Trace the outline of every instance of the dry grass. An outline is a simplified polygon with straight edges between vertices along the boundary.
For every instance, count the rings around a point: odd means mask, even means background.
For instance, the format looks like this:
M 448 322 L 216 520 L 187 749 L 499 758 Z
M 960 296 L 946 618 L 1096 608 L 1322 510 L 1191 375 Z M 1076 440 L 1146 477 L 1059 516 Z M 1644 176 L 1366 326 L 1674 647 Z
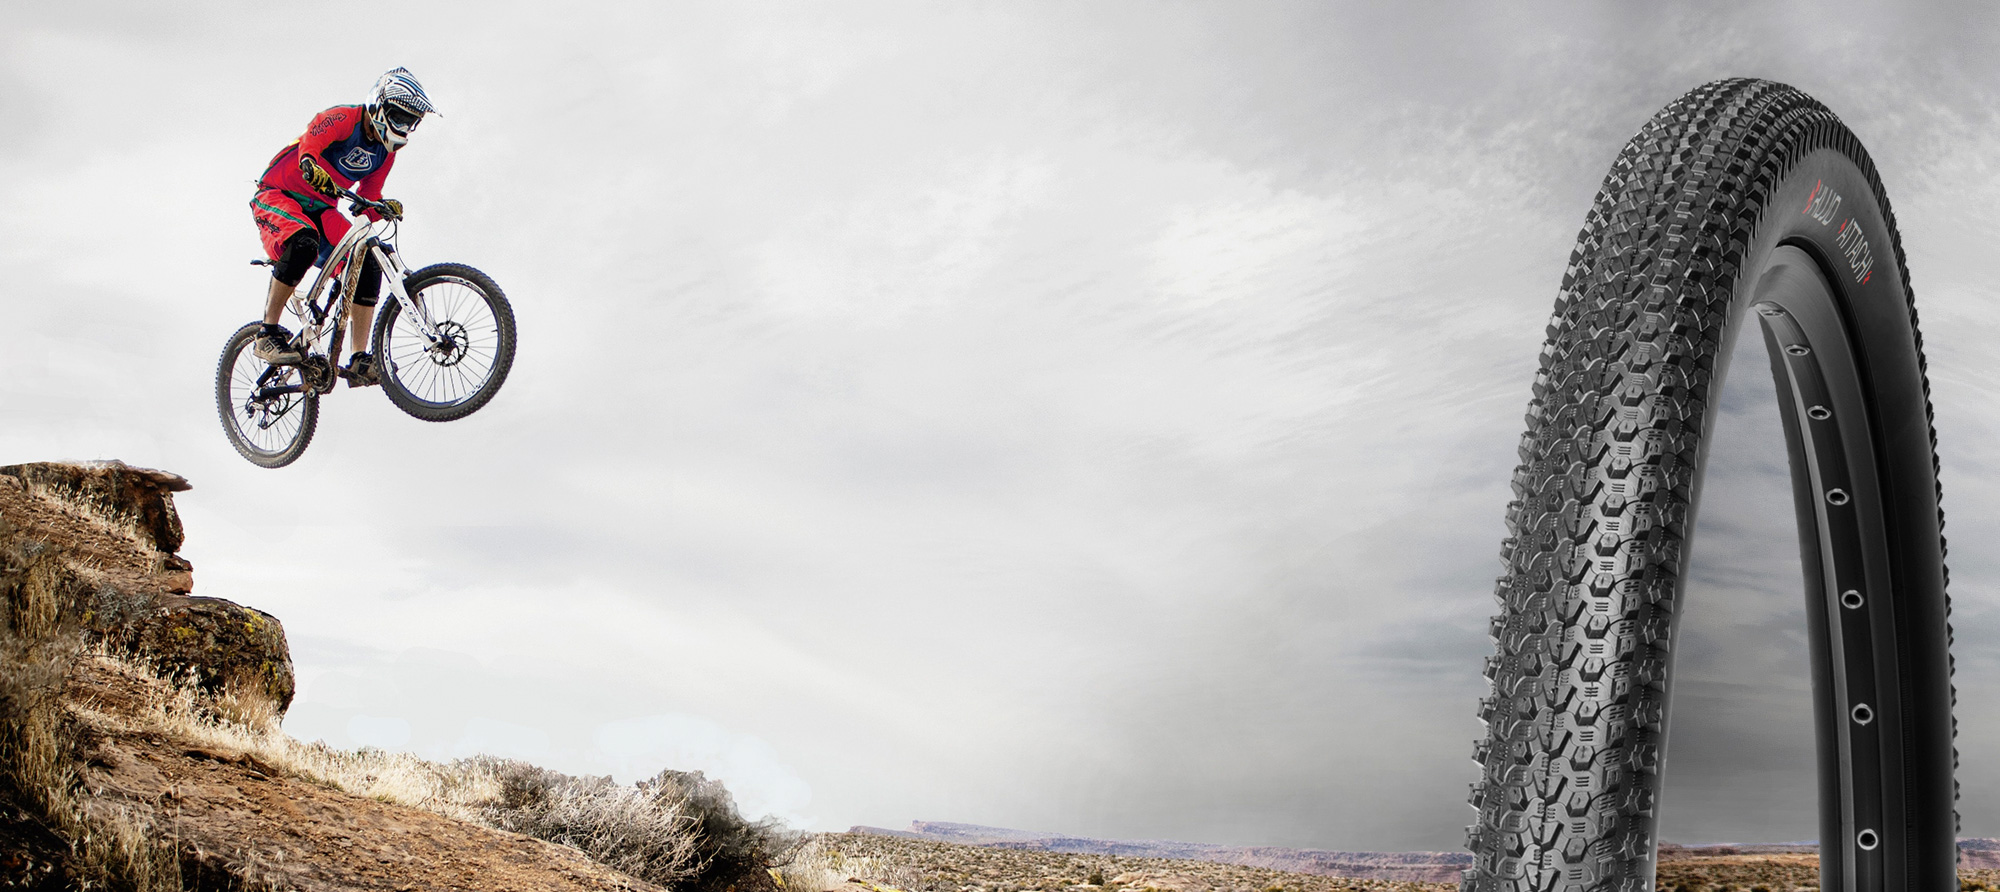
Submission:
M 0 790 L 61 839 L 71 841 L 70 866 L 77 881 L 119 885 L 140 892 L 182 889 L 177 851 L 170 841 L 162 842 L 149 820 L 121 809 L 93 808 L 76 771 L 77 728 L 59 700 L 68 647 L 48 642 L 39 647 L 26 646 L 10 633 L 0 643 L 0 710 L 12 719 L 0 727 Z
M 60 698 L 80 648 L 80 637 L 60 620 L 61 595 L 75 584 L 73 575 L 48 548 L 13 540 L 0 552 L 0 569 L 12 578 L 0 591 L 5 610 L 0 617 L 0 712 L 10 719 L 0 725 L 0 796 L 11 800 L 71 847 L 65 862 L 74 884 L 112 885 L 141 892 L 182 888 L 177 849 L 142 818 L 121 810 L 92 809 L 75 768 L 79 729 Z
M 2000 892 L 2000 870 L 1992 869 L 1970 869 L 1960 868 L 1959 875 L 1961 892 Z

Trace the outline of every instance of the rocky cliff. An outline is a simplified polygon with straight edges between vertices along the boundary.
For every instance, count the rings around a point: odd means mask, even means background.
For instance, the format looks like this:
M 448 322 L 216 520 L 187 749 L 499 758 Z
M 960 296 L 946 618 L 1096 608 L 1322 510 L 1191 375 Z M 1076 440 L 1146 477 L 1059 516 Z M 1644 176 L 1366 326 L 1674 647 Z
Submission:
M 226 600 L 193 595 L 193 566 L 177 554 L 185 535 L 172 496 L 191 487 L 179 475 L 112 462 L 0 465 L 0 578 L 16 602 L 54 611 L 46 631 L 79 633 L 90 645 L 144 661 L 163 677 L 186 678 L 207 691 L 253 691 L 269 699 L 281 714 L 294 694 L 293 671 L 282 625 L 271 615 Z
M 681 800 L 648 799 L 599 779 L 575 779 L 500 759 L 440 765 L 402 754 L 339 751 L 290 739 L 276 725 L 294 696 L 293 669 L 282 623 L 262 611 L 194 593 L 194 567 L 178 554 L 184 535 L 173 497 L 191 487 L 178 475 L 113 462 L 0 465 L 0 889 L 238 890 L 573 890 L 659 892 L 660 886 L 620 873 L 676 856 L 670 875 L 699 878 L 691 865 L 706 854 L 685 830 L 696 817 Z M 616 870 L 579 850 L 575 827 L 626 844 L 634 826 L 670 831 L 664 845 L 642 838 Z M 538 838 L 483 825 L 483 816 L 535 817 L 554 812 Z

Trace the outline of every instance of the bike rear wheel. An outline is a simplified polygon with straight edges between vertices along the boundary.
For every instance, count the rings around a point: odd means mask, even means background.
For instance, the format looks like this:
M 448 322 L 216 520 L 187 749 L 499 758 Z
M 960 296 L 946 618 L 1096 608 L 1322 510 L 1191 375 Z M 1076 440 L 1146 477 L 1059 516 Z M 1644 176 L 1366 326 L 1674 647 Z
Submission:
M 392 300 L 376 318 L 372 338 L 381 385 L 393 404 L 415 418 L 439 422 L 460 419 L 485 406 L 499 390 L 511 368 L 515 347 L 515 325 L 510 305 L 501 289 L 489 276 L 467 265 L 437 264 L 413 272 L 404 282 L 414 307 Z M 428 312 L 430 323 L 443 339 L 435 344 L 427 339 L 413 316 L 418 309 Z
M 251 348 L 260 331 L 260 323 L 252 322 L 234 332 L 219 359 L 216 378 L 216 394 L 219 417 L 231 443 L 241 456 L 260 467 L 275 468 L 291 464 L 304 452 L 317 427 L 318 393 L 304 385 L 299 367 L 275 366 L 257 358 Z

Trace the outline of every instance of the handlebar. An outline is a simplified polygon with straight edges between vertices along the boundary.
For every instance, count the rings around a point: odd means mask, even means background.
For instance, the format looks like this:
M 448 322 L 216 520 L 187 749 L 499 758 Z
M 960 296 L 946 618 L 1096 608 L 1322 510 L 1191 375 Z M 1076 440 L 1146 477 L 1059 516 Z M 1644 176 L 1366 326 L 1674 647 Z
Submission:
M 392 214 L 386 204 L 380 201 L 368 199 L 357 194 L 346 188 L 338 188 L 339 196 L 350 200 L 349 215 L 357 214 L 365 209 L 374 210 L 392 219 L 399 219 L 396 215 Z

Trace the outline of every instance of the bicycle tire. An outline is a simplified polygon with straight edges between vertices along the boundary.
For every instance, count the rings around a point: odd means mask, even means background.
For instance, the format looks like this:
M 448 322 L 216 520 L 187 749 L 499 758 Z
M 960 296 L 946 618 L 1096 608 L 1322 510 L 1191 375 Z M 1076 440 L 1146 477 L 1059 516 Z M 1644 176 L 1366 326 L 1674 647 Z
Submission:
M 257 410 L 249 405 L 249 388 L 256 386 L 260 377 L 276 369 L 247 354 L 261 329 L 261 322 L 252 322 L 238 329 L 227 342 L 218 362 L 216 377 L 216 394 L 219 417 L 225 432 L 235 450 L 245 459 L 261 467 L 276 468 L 289 465 L 302 455 L 315 433 L 318 413 L 318 393 L 310 390 L 298 394 L 298 401 L 280 413 L 280 417 L 298 412 L 298 426 L 268 445 L 253 442 L 257 437 L 241 427 L 241 422 L 256 417 Z M 245 419 L 237 419 L 238 406 L 245 408 Z
M 1515 473 L 1487 674 L 1493 687 L 1479 708 L 1488 730 L 1473 752 L 1482 776 L 1474 785 L 1464 892 L 1643 892 L 1655 883 L 1658 800 L 1666 752 L 1672 656 L 1707 440 L 1733 339 L 1748 316 L 1757 319 L 1769 349 L 1790 458 L 1806 593 L 1818 751 L 1822 890 L 1955 890 L 1956 782 L 1945 551 L 1929 386 L 1901 242 L 1877 170 L 1856 137 L 1830 110 L 1797 89 L 1765 81 L 1732 78 L 1700 86 L 1661 110 L 1624 146 L 1598 193 L 1568 264 L 1541 355 Z
M 408 414 L 425 421 L 442 422 L 464 418 L 487 404 L 499 391 L 511 368 L 517 337 L 511 307 L 499 286 L 481 271 L 461 264 L 443 263 L 425 267 L 407 276 L 404 290 L 414 298 L 439 286 L 456 285 L 478 298 L 473 302 L 424 298 L 433 305 L 434 323 L 458 325 L 461 332 L 469 332 L 475 348 L 446 354 L 427 349 L 415 327 L 396 325 L 404 309 L 400 301 L 390 301 L 376 317 L 371 338 L 382 387 L 391 402 Z M 447 385 L 466 376 L 446 371 L 475 358 L 485 367 L 472 385 L 461 393 Z M 474 304 L 485 309 L 485 320 L 472 313 Z M 455 314 L 472 315 L 469 329 Z

